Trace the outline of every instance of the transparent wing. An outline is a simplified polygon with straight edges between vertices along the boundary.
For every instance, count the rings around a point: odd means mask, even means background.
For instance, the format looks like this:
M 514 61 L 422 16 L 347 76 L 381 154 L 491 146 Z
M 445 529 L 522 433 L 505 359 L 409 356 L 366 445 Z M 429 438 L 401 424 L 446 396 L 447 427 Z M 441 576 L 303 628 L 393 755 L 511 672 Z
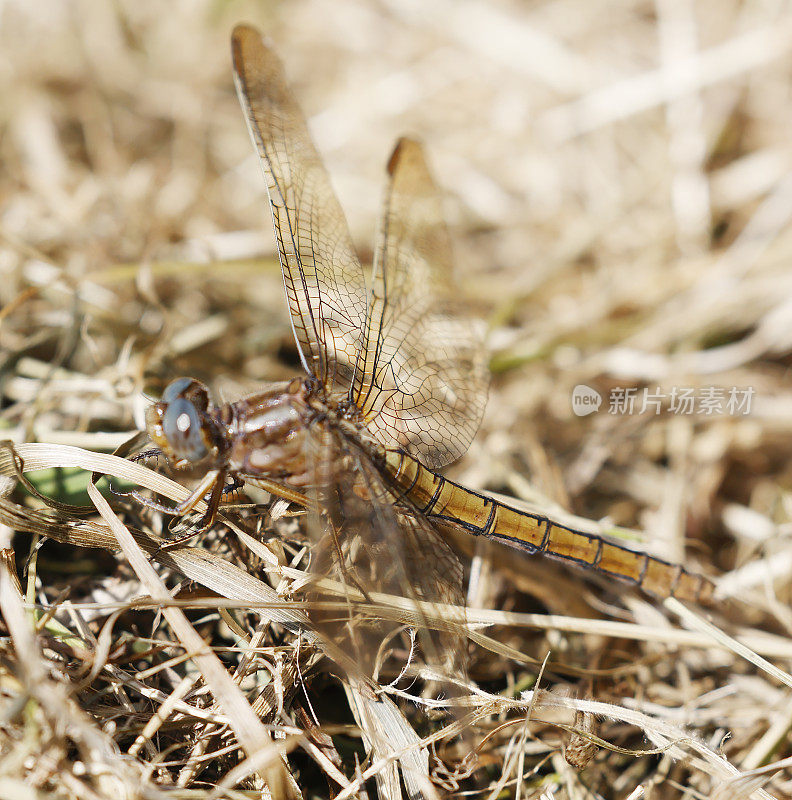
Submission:
M 427 518 L 408 507 L 396 506 L 374 465 L 358 446 L 330 430 L 322 430 L 311 437 L 309 457 L 315 471 L 316 512 L 312 526 L 320 539 L 312 554 L 312 570 L 317 577 L 318 596 L 337 602 L 329 611 L 311 615 L 321 630 L 354 658 L 359 667 L 370 677 L 377 675 L 383 684 L 406 668 L 424 662 L 443 674 L 463 677 L 466 657 L 463 575 L 461 563 Z M 419 646 L 415 647 L 409 631 L 417 631 Z
M 347 224 L 324 167 L 309 134 L 305 120 L 287 84 L 282 64 L 255 28 L 242 25 L 235 28 L 231 39 L 236 87 L 265 174 L 293 330 L 306 370 L 321 380 L 329 393 L 347 392 L 351 379 L 351 367 L 359 349 L 367 296 L 364 272 L 354 250 Z
M 427 166 L 420 143 L 409 139 L 400 139 L 388 164 L 389 181 L 374 268 L 372 289 L 352 395 L 376 438 L 387 446 L 400 446 L 432 468 L 438 468 L 460 457 L 466 451 L 480 423 L 486 402 L 488 375 L 485 360 L 483 323 L 468 312 L 453 282 L 450 238 L 443 218 L 440 197 Z

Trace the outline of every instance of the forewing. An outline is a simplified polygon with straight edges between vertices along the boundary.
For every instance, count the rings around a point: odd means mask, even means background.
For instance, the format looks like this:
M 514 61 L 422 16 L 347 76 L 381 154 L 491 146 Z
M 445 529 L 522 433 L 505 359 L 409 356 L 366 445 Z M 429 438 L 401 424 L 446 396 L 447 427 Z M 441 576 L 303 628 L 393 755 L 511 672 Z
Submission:
M 243 25 L 235 28 L 231 39 L 236 87 L 265 174 L 292 325 L 305 369 L 322 381 L 330 394 L 346 392 L 350 386 L 352 365 L 359 349 L 367 296 L 364 272 L 354 250 L 346 221 L 322 162 L 309 134 L 306 122 L 286 81 L 282 64 L 255 28 Z
M 388 164 L 389 178 L 373 276 L 373 282 L 352 397 L 365 416 L 369 428 L 384 445 L 401 447 L 435 469 L 460 457 L 467 449 L 479 425 L 486 402 L 488 375 L 485 360 L 483 325 L 460 300 L 453 280 L 450 238 L 444 222 L 440 198 L 419 143 L 406 138 L 399 141 Z

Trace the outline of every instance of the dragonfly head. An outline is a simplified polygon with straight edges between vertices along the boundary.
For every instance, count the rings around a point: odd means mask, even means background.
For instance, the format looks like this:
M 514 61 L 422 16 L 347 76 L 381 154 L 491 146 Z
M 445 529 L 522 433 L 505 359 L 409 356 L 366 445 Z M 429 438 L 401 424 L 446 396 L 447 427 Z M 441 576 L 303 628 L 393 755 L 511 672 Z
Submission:
M 183 467 L 199 462 L 217 450 L 222 441 L 216 424 L 209 413 L 210 404 L 207 387 L 199 381 L 189 378 L 179 378 L 169 383 L 165 389 L 160 400 L 146 410 L 147 431 L 152 441 L 175 467 Z

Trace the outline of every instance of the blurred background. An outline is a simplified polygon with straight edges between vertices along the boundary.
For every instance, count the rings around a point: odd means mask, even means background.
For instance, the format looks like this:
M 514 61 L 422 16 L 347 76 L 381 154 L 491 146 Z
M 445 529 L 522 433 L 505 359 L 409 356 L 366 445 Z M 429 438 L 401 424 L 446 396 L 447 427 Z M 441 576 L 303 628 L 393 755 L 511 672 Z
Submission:
M 2 437 L 113 450 L 140 422 L 143 390 L 156 394 L 169 378 L 186 373 L 206 379 L 225 397 L 297 373 L 263 184 L 233 88 L 228 37 L 235 22 L 249 21 L 266 32 L 278 50 L 341 200 L 362 257 L 371 258 L 388 155 L 398 135 L 421 137 L 443 192 L 455 246 L 460 291 L 488 321 L 493 386 L 481 434 L 451 474 L 476 488 L 502 492 L 597 521 L 605 530 L 630 529 L 631 540 L 722 579 L 722 597 L 750 597 L 758 609 L 749 624 L 768 632 L 789 635 L 792 487 L 792 4 L 770 0 L 545 0 L 358 0 L 265 2 L 4 0 L 0 8 L 0 429 Z M 790 702 L 777 683 L 754 678 L 703 723 L 712 744 L 729 731 L 728 758 L 747 770 L 789 754 Z M 470 604 L 593 614 L 592 584 L 569 570 L 532 562 L 522 567 L 519 600 L 496 578 Z M 674 390 L 728 391 L 751 389 L 750 413 L 677 413 L 670 404 Z M 571 396 L 575 385 L 591 386 L 605 399 L 598 412 L 581 418 L 572 411 Z M 618 389 L 636 390 L 635 413 L 612 413 L 608 399 Z M 716 687 L 713 670 L 696 661 L 696 697 Z M 683 704 L 687 696 L 672 679 L 652 700 Z M 659 625 L 648 605 L 631 605 L 633 618 Z M 644 389 L 665 399 L 640 413 Z

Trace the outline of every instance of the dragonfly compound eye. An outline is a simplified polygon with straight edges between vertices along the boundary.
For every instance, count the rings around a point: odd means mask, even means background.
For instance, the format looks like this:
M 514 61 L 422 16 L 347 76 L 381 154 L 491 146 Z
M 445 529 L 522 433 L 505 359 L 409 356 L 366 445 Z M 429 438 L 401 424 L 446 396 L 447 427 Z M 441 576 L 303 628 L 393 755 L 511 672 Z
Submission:
M 199 461 L 208 454 L 202 423 L 198 410 L 193 402 L 182 397 L 178 397 L 167 404 L 162 421 L 162 429 L 168 443 L 177 457 L 192 462 Z
M 170 382 L 166 387 L 162 395 L 162 402 L 170 403 L 179 398 L 183 398 L 189 401 L 200 411 L 206 411 L 209 404 L 208 390 L 204 384 L 192 378 L 186 377 L 181 377 Z

